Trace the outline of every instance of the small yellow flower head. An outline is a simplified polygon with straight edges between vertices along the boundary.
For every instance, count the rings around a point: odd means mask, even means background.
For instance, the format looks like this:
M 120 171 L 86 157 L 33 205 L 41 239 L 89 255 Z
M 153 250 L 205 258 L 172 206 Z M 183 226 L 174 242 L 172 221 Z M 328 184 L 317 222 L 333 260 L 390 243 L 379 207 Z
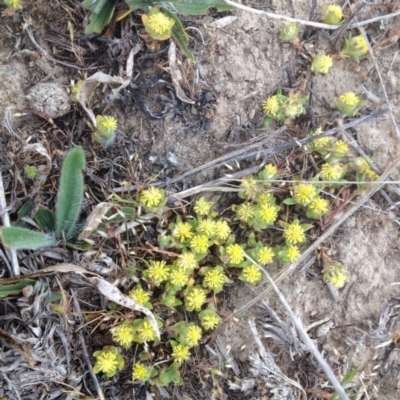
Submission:
M 278 215 L 278 212 L 274 205 L 267 204 L 261 204 L 259 212 L 259 215 L 266 224 L 269 225 L 273 224 L 276 220 Z
M 301 225 L 293 223 L 288 225 L 288 222 L 285 226 L 283 235 L 286 241 L 289 245 L 296 245 L 297 243 L 301 243 L 306 241 L 306 237 L 304 233 L 305 232 Z
M 354 58 L 358 63 L 361 59 L 365 58 L 367 53 L 369 49 L 367 44 L 365 40 L 361 35 L 354 37 L 350 33 L 348 38 L 345 40 L 345 44 L 340 54 L 345 57 L 348 56 Z
M 212 202 L 208 202 L 203 198 L 205 197 L 201 197 L 200 199 L 196 201 L 194 208 L 194 211 L 199 215 L 205 216 L 209 214 L 210 210 L 213 205 L 213 203 Z
M 133 370 L 133 380 L 139 380 L 143 382 L 147 381 L 148 377 L 149 379 L 150 372 L 150 368 L 149 368 L 139 362 L 135 364 Z
M 127 322 L 125 322 L 115 328 L 112 334 L 113 340 L 117 343 L 126 348 L 128 348 L 132 345 L 134 338 L 134 332 L 131 324 Z
M 357 164 L 361 165 L 360 166 L 359 171 L 363 174 L 365 175 L 372 180 L 377 180 L 379 177 L 371 168 L 365 159 L 361 157 L 360 156 L 357 160 Z
M 252 264 L 245 267 L 241 275 L 244 280 L 252 285 L 261 280 L 262 280 L 262 274 L 258 267 Z
M 192 288 L 189 292 L 185 297 L 185 302 L 187 311 L 200 311 L 201 308 L 206 301 L 206 295 L 205 291 L 201 288 Z
M 168 39 L 171 35 L 171 30 L 175 23 L 175 21 L 171 18 L 169 18 L 155 7 L 150 7 L 150 15 L 142 15 L 142 21 L 145 27 L 146 32 L 149 33 L 154 40 L 164 40 Z
M 276 95 L 269 97 L 267 100 L 262 103 L 262 108 L 264 113 L 268 116 L 274 116 L 274 117 L 278 114 L 280 107 L 278 97 Z
M 144 290 L 139 284 L 135 289 L 129 292 L 129 297 L 136 301 L 138 304 L 143 305 L 148 302 L 150 301 L 150 297 L 149 293 Z
M 209 246 L 208 240 L 207 236 L 203 235 L 197 235 L 192 238 L 190 245 L 191 249 L 195 251 L 197 253 L 206 253 Z
M 168 279 L 169 275 L 169 271 L 165 261 L 150 261 L 150 266 L 148 270 L 148 276 L 152 279 L 157 283 L 160 283 Z
M 337 180 L 341 178 L 345 172 L 345 169 L 339 164 L 335 164 L 325 163 L 321 168 L 321 178 L 325 180 Z
M 198 231 L 207 236 L 208 237 L 210 237 L 214 235 L 215 233 L 215 221 L 210 218 L 209 218 L 202 220 L 198 225 Z
M 140 195 L 140 201 L 145 207 L 152 208 L 156 208 L 160 206 L 163 202 L 164 198 L 164 194 L 163 191 L 155 187 L 152 186 L 148 188 L 150 189 L 143 190 Z
M 222 288 L 225 282 L 225 275 L 220 271 L 216 269 L 212 269 L 208 271 L 207 271 L 204 276 L 204 286 L 205 286 L 215 291 L 215 292 L 219 292 Z
M 290 101 L 286 103 L 285 108 L 285 114 L 288 119 L 293 119 L 297 117 L 302 114 L 303 110 L 303 107 L 295 102 Z
M 21 0 L 4 0 L 4 1 L 6 5 L 14 10 L 18 10 L 18 9 L 22 8 L 20 1 Z
M 181 268 L 185 270 L 190 271 L 198 267 L 198 264 L 195 258 L 195 255 L 191 252 L 185 252 L 180 255 L 177 260 L 177 265 Z
M 221 321 L 221 317 L 213 311 L 209 309 L 202 311 L 199 315 L 199 317 L 201 321 L 201 325 L 207 330 L 211 330 L 215 328 Z
M 324 268 L 323 278 L 324 282 L 331 282 L 333 286 L 337 289 L 341 289 L 344 285 L 347 279 L 348 275 L 345 267 L 342 265 L 338 263 L 334 262 Z
M 243 177 L 240 187 L 243 188 L 250 189 L 242 192 L 242 193 L 244 197 L 246 197 L 253 194 L 255 191 L 257 187 L 257 182 L 252 178 Z
M 217 221 L 215 225 L 215 230 L 216 236 L 218 239 L 225 240 L 229 237 L 231 233 L 231 229 L 228 224 L 225 220 L 221 220 L 223 221 Z
M 345 92 L 339 97 L 339 101 L 335 102 L 340 112 L 344 115 L 350 116 L 354 115 L 359 108 L 363 105 L 363 101 L 362 101 L 352 92 Z
M 103 351 L 97 358 L 96 365 L 98 371 L 107 374 L 109 374 L 117 370 L 118 364 L 119 364 L 117 356 L 114 352 L 107 351 Z
M 255 209 L 254 206 L 247 202 L 244 203 L 237 207 L 236 212 L 237 218 L 241 221 L 245 222 L 249 222 L 254 216 Z
M 237 265 L 241 263 L 244 259 L 243 251 L 242 247 L 238 244 L 230 244 L 226 249 L 226 254 L 230 255 L 229 264 L 232 265 Z
M 256 261 L 260 264 L 267 265 L 265 264 L 270 264 L 273 260 L 274 256 L 274 252 L 271 248 L 267 247 L 262 247 L 257 253 Z
M 330 68 L 333 64 L 333 61 L 331 57 L 326 55 L 321 52 L 319 52 L 317 56 L 314 59 L 311 66 L 311 69 L 316 75 L 321 74 L 327 74 Z
M 182 364 L 185 361 L 189 360 L 190 356 L 190 352 L 189 347 L 185 346 L 181 344 L 177 344 L 177 345 L 173 347 L 173 351 L 172 356 L 174 360 L 174 362 L 178 364 Z
M 297 36 L 298 32 L 298 28 L 295 22 L 289 22 L 284 25 L 280 32 L 280 37 L 284 40 L 292 40 Z
M 273 176 L 277 175 L 278 171 L 277 172 L 277 167 L 272 164 L 268 164 L 265 166 L 265 170 L 268 174 L 269 175 Z
M 74 102 L 78 102 L 78 101 L 77 97 L 76 97 L 79 90 L 83 82 L 82 80 L 79 80 L 77 83 L 72 86 L 71 91 L 71 96 L 70 96 L 72 101 Z
M 306 205 L 310 203 L 314 198 L 317 194 L 317 191 L 315 187 L 309 184 L 300 184 L 294 187 L 294 197 L 297 202 L 301 204 Z
M 144 342 L 153 341 L 157 339 L 157 336 L 152 326 L 149 321 L 145 320 L 137 327 L 137 332 L 139 336 L 143 341 Z
M 170 277 L 169 279 L 172 284 L 180 288 L 187 284 L 188 282 L 188 275 L 187 271 L 183 268 L 175 268 L 174 270 L 170 272 Z
M 328 214 L 329 210 L 329 201 L 326 200 L 318 197 L 313 200 L 308 206 L 312 213 L 319 216 Z
M 113 140 L 115 136 L 115 132 L 118 126 L 117 121 L 114 117 L 110 116 L 106 116 L 96 115 L 97 130 L 95 136 L 96 141 L 101 144 L 109 144 Z
M 334 148 L 335 152 L 341 154 L 345 154 L 349 151 L 349 147 L 348 146 L 344 141 L 340 140 L 339 140 L 335 142 Z
M 296 246 L 288 246 L 287 251 L 287 255 L 290 262 L 294 262 L 300 257 L 300 253 L 298 247 Z
M 344 92 L 339 98 L 340 102 L 346 105 L 354 106 L 355 105 L 359 102 L 359 98 L 352 92 Z
M 273 194 L 274 193 L 266 192 L 262 192 L 257 198 L 257 203 L 260 204 L 266 204 L 271 205 L 275 204 L 275 198 Z
M 197 346 L 199 342 L 202 337 L 202 331 L 200 327 L 196 326 L 190 326 L 187 330 L 186 334 L 185 335 L 185 342 L 191 347 Z
M 173 236 L 179 241 L 182 243 L 189 239 L 193 237 L 192 227 L 189 223 L 185 222 L 177 222 L 175 228 L 173 232 Z
M 322 17 L 323 17 L 323 21 L 328 24 L 335 25 L 340 24 L 343 17 L 343 15 L 342 11 L 340 7 L 336 5 L 330 5 L 328 6 L 323 8 Z

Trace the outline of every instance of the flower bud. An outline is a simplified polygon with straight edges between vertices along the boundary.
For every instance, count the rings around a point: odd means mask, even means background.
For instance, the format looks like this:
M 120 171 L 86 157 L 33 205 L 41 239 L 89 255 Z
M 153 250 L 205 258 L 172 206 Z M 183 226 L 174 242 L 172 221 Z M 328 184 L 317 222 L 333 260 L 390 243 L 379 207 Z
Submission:
M 284 25 L 280 32 L 280 37 L 284 40 L 293 40 L 297 35 L 299 30 L 295 22 L 289 22 Z
M 342 11 L 340 7 L 336 5 L 330 5 L 324 7 L 322 13 L 322 17 L 324 22 L 331 25 L 335 25 L 340 24 L 342 19 L 343 19 L 343 15 Z

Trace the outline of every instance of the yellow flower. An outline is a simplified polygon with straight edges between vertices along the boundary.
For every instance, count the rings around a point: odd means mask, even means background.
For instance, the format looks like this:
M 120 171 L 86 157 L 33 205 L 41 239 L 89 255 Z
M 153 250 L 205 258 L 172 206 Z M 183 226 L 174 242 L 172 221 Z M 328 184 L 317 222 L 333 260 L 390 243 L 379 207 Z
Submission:
M 140 338 L 145 342 L 152 341 L 156 339 L 156 334 L 153 327 L 152 326 L 149 321 L 145 320 L 137 327 L 137 332 Z
M 335 144 L 334 148 L 336 152 L 340 154 L 344 154 L 348 152 L 349 148 L 347 144 L 343 141 L 341 140 L 339 140 L 335 142 Z
M 108 374 L 117 369 L 118 363 L 117 355 L 112 352 L 108 351 L 104 351 L 97 357 L 96 364 L 97 369 L 102 372 L 106 374 Z
M 213 204 L 212 202 L 208 202 L 203 198 L 205 197 L 201 197 L 200 199 L 196 201 L 196 203 L 194 207 L 194 211 L 199 215 L 205 216 L 206 214 L 207 216 Z
M 267 205 L 275 204 L 275 198 L 273 194 L 274 193 L 266 192 L 262 192 L 257 198 L 257 203 L 260 204 L 269 204 Z
M 277 96 L 275 95 L 270 97 L 267 100 L 262 103 L 263 112 L 267 115 L 276 116 L 279 111 L 280 106 L 279 105 L 279 101 Z
M 331 57 L 326 55 L 321 52 L 320 51 L 314 59 L 311 66 L 311 70 L 317 74 L 321 73 L 322 74 L 327 74 L 332 66 L 333 65 L 333 61 Z
M 364 174 L 368 177 L 373 180 L 377 180 L 379 177 L 371 168 L 365 159 L 361 157 L 357 158 L 358 162 L 361 162 L 361 167 L 360 172 Z
M 192 252 L 185 252 L 180 255 L 177 260 L 177 265 L 185 270 L 191 270 L 195 269 L 198 265 L 195 256 Z
M 185 346 L 181 344 L 177 344 L 177 345 L 173 347 L 173 351 L 172 356 L 174 358 L 174 362 L 178 364 L 182 364 L 185 361 L 189 360 L 190 356 L 190 352 L 189 347 Z
M 148 270 L 148 273 L 149 277 L 157 282 L 161 282 L 167 280 L 169 275 L 169 271 L 167 267 L 166 266 L 166 262 L 164 261 L 150 261 L 150 266 Z
M 207 330 L 209 330 L 213 329 L 221 322 L 221 318 L 216 314 L 212 312 L 207 312 L 201 319 L 201 323 L 203 327 Z
M 198 231 L 209 237 L 213 236 L 215 233 L 215 221 L 209 218 L 202 220 L 198 225 Z
M 309 208 L 314 214 L 321 215 L 327 214 L 329 210 L 329 201 L 326 200 L 321 198 L 316 198 L 310 203 Z
M 338 289 L 342 288 L 344 285 L 347 279 L 347 276 L 345 275 L 335 275 L 330 278 L 330 281 L 335 288 Z
M 298 247 L 296 246 L 288 246 L 287 256 L 288 256 L 290 262 L 294 262 L 295 261 L 300 257 L 300 253 Z
M 293 223 L 288 225 L 288 222 L 285 226 L 283 235 L 287 243 L 291 245 L 294 245 L 298 243 L 304 242 L 306 241 L 306 237 L 304 233 L 304 229 L 298 224 Z
M 99 129 L 104 129 L 108 131 L 114 131 L 116 130 L 118 126 L 117 121 L 114 117 L 110 116 L 97 116 L 96 118 L 97 124 Z
M 243 271 L 242 276 L 245 281 L 253 285 L 262 279 L 262 274 L 258 267 L 252 264 L 247 266 L 243 269 Z
M 297 202 L 305 205 L 310 203 L 317 194 L 317 191 L 314 186 L 313 186 L 309 184 L 300 184 L 294 187 L 294 197 Z
M 217 269 L 213 269 L 206 272 L 204 278 L 204 282 L 205 286 L 210 288 L 217 292 L 221 290 L 225 281 L 225 277 L 223 273 Z
M 352 92 L 344 92 L 339 98 L 340 102 L 346 105 L 354 106 L 355 105 L 360 101 L 358 97 Z
M 257 182 L 254 179 L 245 177 L 242 180 L 240 187 L 243 188 L 250 189 L 248 190 L 243 192 L 244 196 L 248 196 L 253 193 L 257 186 Z
M 276 221 L 278 213 L 275 207 L 271 205 L 267 204 L 261 204 L 259 214 L 266 224 L 270 225 L 274 223 Z
M 134 334 L 133 329 L 131 324 L 127 322 L 125 322 L 115 328 L 112 334 L 113 340 L 117 343 L 121 345 L 126 348 L 130 347 L 132 345 L 134 338 Z
M 185 222 L 177 222 L 174 230 L 173 235 L 175 237 L 181 242 L 183 242 L 188 239 L 192 238 L 193 234 L 191 225 L 189 223 Z
M 137 379 L 143 382 L 147 380 L 149 376 L 149 368 L 148 368 L 144 365 L 140 363 L 136 363 L 134 366 L 133 373 L 133 380 Z
M 149 189 L 143 190 L 140 196 L 140 201 L 144 206 L 149 207 L 159 207 L 162 202 L 164 198 L 163 192 L 159 189 L 155 187 L 151 186 Z
M 277 172 L 277 167 L 272 164 L 267 164 L 265 167 L 265 172 L 266 170 L 269 175 L 276 175 L 278 171 Z
M 358 47 L 362 52 L 363 53 L 365 54 L 369 51 L 368 46 L 363 36 L 360 35 L 354 38 L 354 42 L 357 48 Z
M 339 164 L 331 164 L 327 163 L 321 166 L 321 176 L 323 179 L 330 180 L 336 180 L 341 178 L 341 177 L 344 173 L 344 168 Z
M 185 340 L 190 347 L 192 347 L 197 346 L 199 342 L 202 337 L 202 331 L 200 327 L 196 326 L 190 326 L 187 331 L 185 336 Z
M 129 292 L 129 297 L 136 301 L 138 304 L 143 305 L 148 302 L 150 301 L 150 297 L 149 293 L 144 290 L 139 284 L 135 289 Z
M 181 287 L 188 283 L 188 275 L 185 269 L 183 268 L 176 268 L 170 273 L 170 277 L 169 279 L 172 284 L 178 287 Z
M 343 18 L 343 15 L 342 10 L 339 6 L 335 5 L 330 5 L 326 8 L 328 8 L 328 11 L 333 13 L 339 20 Z
M 209 248 L 208 240 L 207 236 L 201 235 L 197 235 L 195 236 L 194 236 L 190 243 L 190 247 L 196 252 L 199 253 L 203 253 L 207 252 L 208 246 Z
M 149 33 L 154 40 L 164 40 L 168 39 L 171 35 L 171 30 L 175 23 L 175 21 L 171 18 L 169 18 L 155 7 L 150 7 L 150 15 L 142 14 L 142 21 L 145 27 L 146 32 Z
M 323 278 L 324 282 L 331 282 L 333 286 L 337 289 L 341 289 L 344 285 L 347 279 L 347 271 L 344 265 L 340 264 L 336 262 L 332 262 L 324 268 Z
M 5 0 L 5 4 L 10 7 L 14 9 L 15 10 L 20 9 L 18 8 L 22 8 L 20 2 L 20 0 Z
M 237 265 L 241 263 L 244 259 L 243 251 L 242 247 L 238 244 L 230 244 L 226 249 L 226 253 L 230 256 L 229 263 L 229 264 L 233 265 Z
M 223 221 L 217 221 L 215 225 L 215 230 L 217 238 L 222 239 L 220 240 L 225 240 L 230 236 L 231 232 L 231 230 L 228 224 L 225 220 L 221 220 Z
M 200 288 L 192 288 L 189 293 L 189 294 L 185 296 L 186 307 L 187 311 L 199 311 L 206 300 L 206 294 L 204 290 Z
M 254 210 L 255 212 L 254 206 L 247 202 L 246 202 L 242 204 L 236 209 L 236 214 L 239 220 L 245 222 L 249 222 L 254 216 Z
M 267 247 L 262 247 L 257 253 L 257 262 L 261 264 L 268 264 L 272 262 L 273 261 L 274 253 L 274 252 L 271 248 Z
M 336 5 L 330 5 L 328 6 L 323 8 L 322 17 L 323 15 L 323 21 L 328 24 L 333 24 L 331 25 L 339 24 L 343 17 L 343 15 L 342 11 L 340 7 Z

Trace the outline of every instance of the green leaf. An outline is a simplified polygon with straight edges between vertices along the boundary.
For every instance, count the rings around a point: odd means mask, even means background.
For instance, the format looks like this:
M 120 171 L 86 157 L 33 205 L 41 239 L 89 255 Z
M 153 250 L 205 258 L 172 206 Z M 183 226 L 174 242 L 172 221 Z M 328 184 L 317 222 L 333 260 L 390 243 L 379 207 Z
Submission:
M 283 203 L 283 204 L 290 205 L 296 205 L 297 203 L 295 199 L 293 198 L 288 198 L 284 200 Z
M 143 7 L 147 7 L 152 5 L 155 4 L 151 1 L 147 0 L 126 0 L 126 2 L 130 8 L 135 9 Z M 173 4 L 174 0 L 173 0 L 169 2 L 172 2 Z
M 45 296 L 45 301 L 49 303 L 51 303 L 62 299 L 63 297 L 62 293 L 61 292 L 57 292 L 57 293 L 52 294 L 46 297 Z
M 39 209 L 36 213 L 35 217 L 35 221 L 43 231 L 53 231 L 55 228 L 55 218 L 54 213 L 48 210 L 44 209 Z
M 25 287 L 30 285 L 34 285 L 35 281 L 36 280 L 30 279 L 23 279 L 17 283 L 8 285 L 0 286 L 0 298 L 3 298 L 9 295 L 12 295 L 20 293 Z
M 7 247 L 15 249 L 33 249 L 40 248 L 49 247 L 55 244 L 54 239 L 43 233 L 24 228 L 16 227 L 4 227 L 0 229 L 0 237 L 4 245 Z
M 109 23 L 114 13 L 115 7 L 115 1 L 111 0 L 86 0 L 83 4 L 84 7 L 92 11 L 90 18 L 90 22 L 85 31 L 86 34 L 95 33 L 101 33 L 102 29 Z
M 187 47 L 189 40 L 180 20 L 174 13 L 167 9 L 161 8 L 162 12 L 170 18 L 175 20 L 175 23 L 171 30 L 172 37 L 176 40 L 180 47 L 182 51 L 182 53 L 192 61 L 195 62 L 195 58 L 193 54 Z
M 179 12 L 186 15 L 206 15 L 208 8 L 212 7 L 216 8 L 218 12 L 234 10 L 236 8 L 226 4 L 223 0 L 193 0 L 191 1 L 179 0 L 175 3 L 174 1 L 174 8 Z
M 82 170 L 85 166 L 85 157 L 84 152 L 81 147 L 77 147 L 68 152 L 64 161 L 61 172 L 61 178 L 56 209 L 56 237 L 60 240 L 63 236 L 67 239 L 73 236 L 76 223 L 79 216 L 83 196 L 84 184 Z
M 18 221 L 19 221 L 24 217 L 29 216 L 30 212 L 33 210 L 34 206 L 34 202 L 33 200 L 29 198 L 21 207 L 18 211 L 17 213 L 18 215 Z

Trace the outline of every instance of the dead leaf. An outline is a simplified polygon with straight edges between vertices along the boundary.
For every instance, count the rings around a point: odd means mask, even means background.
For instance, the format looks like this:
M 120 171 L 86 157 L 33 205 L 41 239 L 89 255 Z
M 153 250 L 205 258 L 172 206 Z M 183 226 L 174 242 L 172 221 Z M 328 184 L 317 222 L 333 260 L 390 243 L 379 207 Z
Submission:
M 101 222 L 105 215 L 110 209 L 115 206 L 111 203 L 104 202 L 97 204 L 86 220 L 85 226 L 78 237 L 79 241 L 83 240 L 89 237 L 92 232 L 97 229 L 98 226 Z
M 32 346 L 28 343 L 22 342 L 16 338 L 12 335 L 0 328 L 0 338 L 7 347 L 11 348 L 21 354 L 28 361 L 29 365 L 34 366 L 36 363 L 32 356 L 33 352 Z

